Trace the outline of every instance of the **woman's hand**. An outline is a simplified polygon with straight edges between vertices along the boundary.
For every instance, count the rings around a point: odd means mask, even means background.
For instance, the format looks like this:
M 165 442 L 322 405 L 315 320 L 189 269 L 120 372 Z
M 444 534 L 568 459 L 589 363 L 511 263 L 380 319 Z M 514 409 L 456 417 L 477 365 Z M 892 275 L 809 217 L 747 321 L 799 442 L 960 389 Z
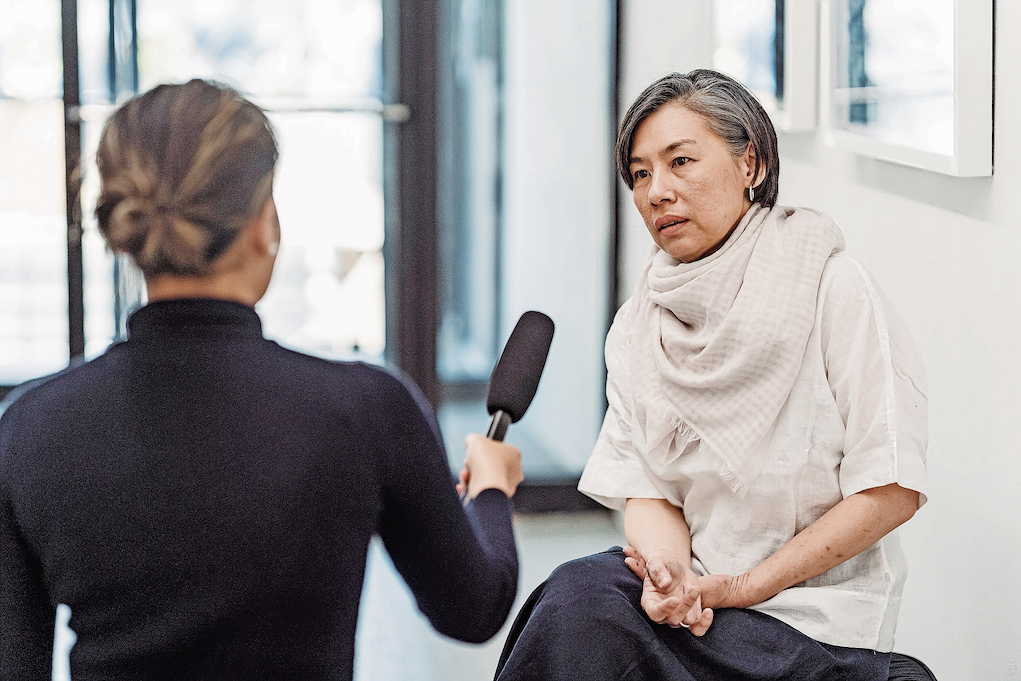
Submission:
M 459 494 L 466 492 L 469 498 L 473 498 L 483 490 L 493 488 L 501 490 L 509 497 L 513 496 L 519 483 L 523 480 L 520 451 L 514 446 L 487 438 L 477 434 L 469 434 L 466 439 L 466 457 L 464 467 L 459 473 L 459 481 L 456 487 Z
M 693 571 L 682 568 L 685 573 L 685 580 L 689 579 L 688 574 L 696 580 L 700 603 L 703 612 L 723 608 L 747 608 L 762 601 L 752 595 L 748 575 L 733 576 L 724 574 L 695 577 Z M 644 581 L 648 575 L 647 564 L 633 547 L 628 546 L 623 549 L 627 557 L 624 561 L 638 577 Z M 690 626 L 690 620 L 684 620 L 684 624 Z M 692 614 L 698 616 L 692 607 Z M 711 614 L 708 622 L 711 623 Z
M 702 636 L 712 623 L 713 610 L 702 607 L 699 579 L 682 560 L 659 556 L 653 556 L 646 562 L 634 547 L 628 546 L 624 549 L 626 556 L 625 563 L 643 582 L 642 607 L 651 620 L 659 624 L 666 624 L 674 628 L 681 627 L 687 628 L 696 636 Z
M 691 568 L 691 550 L 689 529 L 681 510 L 673 506 L 665 499 L 629 498 L 626 503 L 624 522 L 629 545 L 624 549 L 627 565 L 643 582 L 642 608 L 652 621 L 675 627 L 687 627 L 697 636 L 703 635 L 711 624 L 713 616 L 712 610 L 703 608 L 698 580 Z

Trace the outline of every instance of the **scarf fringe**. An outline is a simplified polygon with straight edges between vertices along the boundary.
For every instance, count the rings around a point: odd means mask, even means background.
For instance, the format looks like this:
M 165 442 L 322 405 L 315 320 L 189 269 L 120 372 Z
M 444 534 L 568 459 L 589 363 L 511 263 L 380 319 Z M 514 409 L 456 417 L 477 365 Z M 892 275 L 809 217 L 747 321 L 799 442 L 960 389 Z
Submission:
M 675 422 L 676 437 L 687 443 L 698 441 L 697 453 L 705 456 L 712 461 L 718 470 L 723 481 L 730 487 L 731 491 L 741 498 L 745 497 L 751 486 L 751 482 L 742 481 L 734 471 L 714 448 L 689 425 L 672 413 L 672 418 Z
M 703 439 L 699 441 L 698 452 L 704 455 L 712 461 L 718 469 L 722 479 L 739 498 L 744 498 L 748 492 L 751 486 L 751 482 L 745 482 L 739 479 L 737 475 L 717 452 Z

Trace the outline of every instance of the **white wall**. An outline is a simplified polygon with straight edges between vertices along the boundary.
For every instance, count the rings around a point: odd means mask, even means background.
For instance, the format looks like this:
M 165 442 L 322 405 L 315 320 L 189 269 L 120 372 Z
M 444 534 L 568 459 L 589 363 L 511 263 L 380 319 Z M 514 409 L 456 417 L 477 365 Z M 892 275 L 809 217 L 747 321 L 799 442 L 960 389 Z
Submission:
M 1017 209 L 1021 180 L 1021 40 L 1021 1 L 1001 0 L 996 6 L 996 48 L 995 175 L 991 178 L 953 178 L 858 157 L 829 146 L 824 132 L 781 136 L 781 204 L 812 206 L 830 213 L 846 232 L 849 253 L 867 265 L 909 324 L 928 367 L 930 390 L 929 502 L 901 532 L 911 569 L 902 607 L 896 650 L 923 658 L 941 681 L 1021 679 L 1021 222 Z M 659 74 L 710 65 L 711 0 L 672 2 L 625 0 L 623 107 Z M 629 230 L 626 276 L 632 281 L 649 240 L 629 201 L 624 204 Z M 661 41 L 665 25 L 674 27 L 672 41 Z
M 527 453 L 541 447 L 554 465 L 550 471 L 536 471 L 533 464 L 542 457 L 530 456 L 524 461 L 528 473 L 578 475 L 592 450 L 604 412 L 603 340 L 607 329 L 609 248 L 613 218 L 610 197 L 613 125 L 609 110 L 612 76 L 610 3 L 603 0 L 514 0 L 505 4 L 504 202 L 504 277 L 503 338 L 524 310 L 537 309 L 551 315 L 557 327 L 539 392 L 525 419 L 509 431 L 508 438 Z
M 674 71 L 683 72 L 710 65 L 712 53 L 711 35 L 713 29 L 711 3 L 704 0 L 624 0 L 622 10 L 619 99 L 618 106 L 622 115 L 644 88 L 660 77 Z M 652 246 L 652 240 L 632 202 L 631 193 L 619 178 L 615 185 L 621 196 L 622 219 L 624 230 L 621 248 L 620 290 L 621 302 L 631 295 L 638 274 Z

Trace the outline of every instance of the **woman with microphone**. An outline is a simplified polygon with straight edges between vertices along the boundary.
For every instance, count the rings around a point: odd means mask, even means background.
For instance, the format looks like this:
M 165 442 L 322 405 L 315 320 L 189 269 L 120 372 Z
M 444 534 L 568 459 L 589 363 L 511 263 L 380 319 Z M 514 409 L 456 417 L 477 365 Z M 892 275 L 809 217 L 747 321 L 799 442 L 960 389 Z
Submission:
M 334 363 L 287 350 L 264 338 L 254 306 L 268 287 L 281 234 L 271 189 L 278 147 L 264 112 L 228 88 L 197 80 L 181 85 L 163 85 L 125 104 L 109 119 L 99 147 L 99 227 L 113 250 L 130 254 L 145 276 L 149 302 L 130 318 L 128 338 L 99 357 L 27 390 L 0 419 L 0 679 L 50 679 L 55 607 L 67 603 L 77 640 L 69 659 L 73 679 L 351 679 L 355 628 L 369 540 L 377 532 L 428 619 L 441 633 L 465 641 L 485 641 L 503 625 L 516 594 L 517 566 L 509 501 L 522 477 L 519 452 L 512 446 L 470 435 L 467 445 L 467 508 L 459 504 L 434 418 L 414 387 L 382 369 L 359 363 Z

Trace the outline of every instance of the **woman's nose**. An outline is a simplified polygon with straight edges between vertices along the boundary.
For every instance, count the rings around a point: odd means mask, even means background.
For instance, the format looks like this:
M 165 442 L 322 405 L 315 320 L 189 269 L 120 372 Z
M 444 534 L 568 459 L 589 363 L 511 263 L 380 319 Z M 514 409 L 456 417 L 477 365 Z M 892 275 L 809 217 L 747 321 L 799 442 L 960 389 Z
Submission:
M 651 178 L 649 188 L 649 200 L 654 206 L 664 201 L 672 201 L 677 198 L 669 178 L 662 173 L 653 172 Z

